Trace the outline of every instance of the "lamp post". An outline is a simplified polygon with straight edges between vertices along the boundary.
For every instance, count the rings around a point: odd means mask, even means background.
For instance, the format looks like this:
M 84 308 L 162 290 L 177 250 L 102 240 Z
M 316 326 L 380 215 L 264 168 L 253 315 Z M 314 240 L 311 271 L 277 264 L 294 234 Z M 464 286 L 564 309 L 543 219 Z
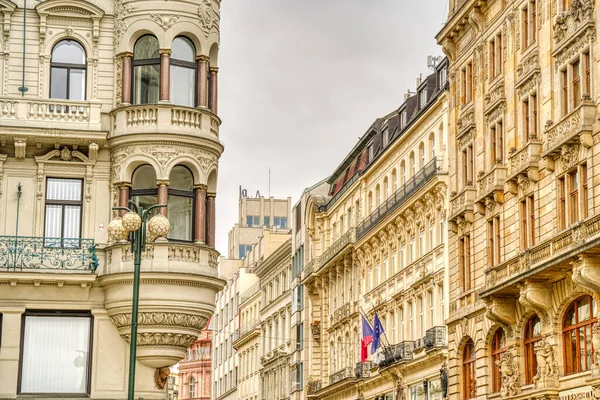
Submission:
M 141 255 L 145 248 L 147 236 L 147 228 L 151 238 L 166 237 L 170 227 L 168 219 L 160 214 L 155 215 L 147 224 L 148 217 L 153 209 L 166 207 L 166 204 L 159 204 L 151 206 L 147 209 L 136 205 L 133 201 L 129 200 L 129 205 L 135 210 L 125 207 L 113 207 L 113 210 L 120 211 L 128 211 L 122 217 L 118 217 L 112 220 L 107 228 L 108 234 L 116 241 L 126 241 L 130 233 L 134 233 L 131 242 L 131 249 L 134 256 L 133 294 L 132 303 L 129 370 L 128 385 L 128 400 L 134 400 L 135 379 L 137 336 L 138 313 L 139 303 L 139 287 L 141 260 Z

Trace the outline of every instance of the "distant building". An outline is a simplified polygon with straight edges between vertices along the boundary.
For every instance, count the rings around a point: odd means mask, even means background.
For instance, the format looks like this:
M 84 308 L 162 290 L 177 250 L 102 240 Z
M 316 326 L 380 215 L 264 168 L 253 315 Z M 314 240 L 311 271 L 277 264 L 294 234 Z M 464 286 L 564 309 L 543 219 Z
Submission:
M 240 189 L 239 210 L 238 221 L 230 231 L 228 239 L 228 258 L 237 259 L 243 259 L 262 235 L 263 227 L 282 229 L 286 230 L 291 228 L 290 214 L 291 204 L 291 198 L 283 199 L 276 199 L 272 197 L 265 198 L 257 192 L 257 197 L 248 197 L 245 190 Z
M 178 397 L 173 397 L 173 400 L 177 399 L 182 400 L 196 399 L 207 400 L 211 400 L 212 367 L 211 363 L 212 349 L 212 329 L 213 327 L 212 320 L 207 329 L 203 330 L 198 339 L 187 351 L 185 359 L 179 362 Z

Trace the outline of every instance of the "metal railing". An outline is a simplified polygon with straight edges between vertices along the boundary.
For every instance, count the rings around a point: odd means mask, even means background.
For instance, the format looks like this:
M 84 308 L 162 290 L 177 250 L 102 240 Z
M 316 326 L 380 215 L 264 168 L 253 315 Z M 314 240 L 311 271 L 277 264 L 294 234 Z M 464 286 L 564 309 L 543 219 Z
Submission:
M 415 348 L 415 341 L 403 341 L 401 343 L 389 346 L 388 348 L 384 349 L 384 355 L 385 357 L 383 361 L 379 363 L 379 368 L 383 368 L 400 362 L 404 362 L 413 359 L 413 352 Z
M 245 324 L 240 328 L 239 329 L 239 338 L 243 337 L 244 336 L 255 329 L 260 326 L 260 320 L 251 320 Z
M 337 240 L 328 248 L 323 253 L 319 258 L 319 260 L 316 266 L 316 270 L 318 270 L 343 250 L 347 245 L 356 242 L 356 228 L 352 227 Z
M 430 349 L 438 347 L 442 347 L 447 345 L 446 340 L 446 326 L 437 326 L 427 330 L 424 339 L 426 349 Z
M 413 194 L 422 187 L 437 174 L 441 172 L 442 163 L 440 158 L 434 158 L 405 183 L 374 211 L 357 226 L 356 236 L 357 240 L 363 237 L 368 231 L 402 204 Z
M 331 385 L 348 378 L 353 378 L 354 376 L 354 372 L 352 367 L 346 367 L 342 369 L 329 376 L 329 384 Z
M 350 302 L 347 302 L 334 311 L 334 312 L 331 319 L 331 325 L 333 325 L 339 322 L 350 315 L 351 313 L 350 306 Z
M 240 295 L 240 304 L 244 303 L 246 301 L 254 295 L 260 290 L 260 282 L 257 282 L 254 284 Z
M 9 271 L 24 270 L 83 270 L 95 272 L 98 266 L 98 258 L 96 252 L 96 246 L 93 239 L 66 238 L 30 237 L 22 236 L 0 236 L 0 269 L 5 269 Z

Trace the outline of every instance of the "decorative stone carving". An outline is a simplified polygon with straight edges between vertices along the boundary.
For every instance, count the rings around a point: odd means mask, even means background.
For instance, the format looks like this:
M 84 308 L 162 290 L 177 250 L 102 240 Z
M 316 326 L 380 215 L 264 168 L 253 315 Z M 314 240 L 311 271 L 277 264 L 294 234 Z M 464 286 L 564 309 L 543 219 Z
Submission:
M 137 9 L 138 8 L 130 4 L 125 4 L 125 0 L 115 0 L 114 9 L 114 30 L 113 45 L 116 52 L 120 44 L 124 34 L 128 28 L 128 24 L 124 21 L 128 14 Z
M 180 17 L 179 15 L 169 14 L 150 14 L 151 17 L 165 32 L 170 28 L 178 21 Z
M 513 355 L 511 349 L 501 353 L 500 359 L 495 361 L 496 366 L 500 369 L 501 377 L 501 391 L 503 397 L 511 397 L 517 394 L 519 387 L 519 382 L 518 363 L 514 360 L 517 358 Z
M 593 363 L 593 375 L 600 375 L 600 323 L 596 322 L 592 327 L 592 343 L 594 348 Z
M 198 13 L 200 20 L 202 24 L 201 28 L 206 38 L 208 37 L 213 28 L 219 30 L 219 17 L 218 13 L 214 10 L 210 0 L 202 0 L 202 1 L 198 8 Z
M 556 352 L 552 345 L 548 343 L 547 338 L 544 338 L 534 344 L 534 351 L 537 362 L 537 370 L 533 380 L 535 388 L 546 388 L 554 384 L 552 378 L 557 378 L 559 374 L 558 369 L 558 364 L 556 358 Z
M 595 292 L 600 292 L 600 263 L 598 257 L 584 254 L 580 254 L 571 260 L 572 270 L 572 279 L 574 283 Z
M 553 26 L 554 38 L 558 46 L 561 42 L 566 38 L 578 31 L 583 25 L 589 24 L 593 24 L 593 16 L 594 0 L 573 0 L 569 9 L 558 15 Z
M 15 153 L 15 158 L 18 159 L 24 159 L 26 155 L 27 138 L 25 137 L 15 137 L 14 143 Z
M 163 367 L 161 368 L 157 368 L 155 371 L 154 378 L 155 388 L 161 390 L 165 388 L 169 374 L 170 374 L 170 369 L 167 367 Z
M 560 150 L 560 154 L 561 166 L 564 172 L 565 171 L 575 166 L 579 163 L 579 154 L 580 144 L 574 144 L 572 145 L 563 145 Z
M 496 322 L 502 325 L 506 328 L 507 336 L 512 336 L 512 328 L 516 322 L 515 311 L 515 300 L 511 298 L 490 297 L 485 299 L 486 305 L 485 317 L 491 321 Z
M 543 282 L 533 282 L 526 280 L 524 284 L 520 286 L 520 290 L 519 303 L 526 309 L 535 311 L 542 321 L 544 325 L 549 323 L 549 317 L 548 310 L 552 310 L 551 289 Z

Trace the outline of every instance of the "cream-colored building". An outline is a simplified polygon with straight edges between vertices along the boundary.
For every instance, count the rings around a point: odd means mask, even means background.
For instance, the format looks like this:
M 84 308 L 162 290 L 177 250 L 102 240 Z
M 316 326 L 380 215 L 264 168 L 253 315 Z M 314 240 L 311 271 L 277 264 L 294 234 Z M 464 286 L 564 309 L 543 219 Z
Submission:
M 291 274 L 291 236 L 288 240 L 275 250 L 272 254 L 256 267 L 255 272 L 259 278 L 261 289 L 261 343 L 260 364 L 261 393 L 263 399 L 289 399 L 289 355 L 291 346 L 297 346 L 290 343 L 290 326 L 291 304 L 290 278 Z
M 166 399 L 168 387 L 154 376 L 158 368 L 174 365 L 198 336 L 215 309 L 214 298 L 225 282 L 217 277 L 217 253 L 214 249 L 215 203 L 218 161 L 223 149 L 219 139 L 220 120 L 217 114 L 217 89 L 220 4 L 218 0 L 185 1 L 181 0 L 50 0 L 35 2 L 1 0 L 0 89 L 0 308 L 1 323 L 0 362 L 0 398 L 30 397 L 112 399 L 126 399 L 131 315 L 133 256 L 128 243 L 109 239 L 107 232 L 114 206 L 168 204 L 160 213 L 169 218 L 171 229 L 167 237 L 148 243 L 142 257 L 135 398 Z
M 292 308 L 303 309 L 302 315 L 306 350 L 303 354 L 302 374 L 292 381 L 292 391 L 305 390 L 305 394 L 293 398 L 342 399 L 392 399 L 410 395 L 412 399 L 442 399 L 440 369 L 446 357 L 446 333 L 444 322 L 448 307 L 447 238 L 445 219 L 447 208 L 448 155 L 446 151 L 448 126 L 447 61 L 441 58 L 431 58 L 432 74 L 417 81 L 417 94 L 408 97 L 398 109 L 375 122 L 329 179 L 329 197 L 311 196 L 307 202 L 305 220 L 307 235 L 304 244 L 305 265 L 302 273 L 303 297 L 296 302 L 293 297 Z M 371 321 L 376 310 L 387 333 L 383 340 L 386 350 L 376 357 L 372 354 L 367 363 L 360 363 L 361 311 Z
M 238 338 L 232 343 L 238 354 L 239 364 L 238 383 L 240 400 L 253 400 L 262 399 L 261 393 L 259 367 L 260 369 L 260 320 L 261 298 L 260 283 L 258 280 L 248 289 L 240 295 L 240 300 L 239 315 L 240 325 Z
M 245 189 L 240 189 L 240 194 L 238 216 L 238 222 L 234 224 L 228 235 L 228 258 L 235 259 L 243 259 L 251 249 L 253 245 L 257 243 L 263 232 L 264 227 L 269 229 L 274 228 L 281 229 L 285 232 L 291 228 L 290 214 L 291 204 L 291 198 L 281 199 L 277 199 L 273 197 L 264 197 L 257 193 L 257 197 L 250 197 Z
M 599 92 L 597 31 L 599 2 L 594 0 L 572 0 L 466 1 L 450 0 L 448 20 L 437 37 L 450 61 L 449 128 L 448 153 L 450 157 L 450 291 L 448 324 L 449 338 L 449 399 L 540 398 L 597 398 L 599 389 L 600 331 L 598 327 L 596 305 L 600 283 L 597 258 L 600 229 L 597 203 L 599 135 L 598 109 Z

